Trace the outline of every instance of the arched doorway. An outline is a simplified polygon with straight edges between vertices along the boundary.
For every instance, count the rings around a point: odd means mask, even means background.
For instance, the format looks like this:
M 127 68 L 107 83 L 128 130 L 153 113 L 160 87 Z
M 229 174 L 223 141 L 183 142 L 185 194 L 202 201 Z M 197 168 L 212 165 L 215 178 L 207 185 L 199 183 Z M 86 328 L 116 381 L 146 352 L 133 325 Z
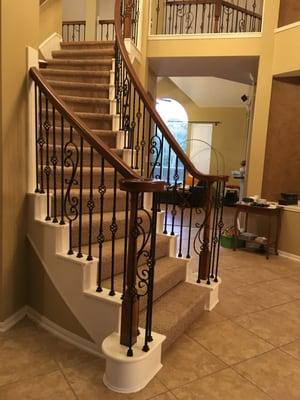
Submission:
M 184 151 L 187 149 L 188 129 L 188 116 L 183 106 L 175 100 L 170 98 L 159 98 L 156 103 L 156 108 L 162 118 L 173 135 Z M 163 149 L 162 166 L 156 168 L 155 174 L 157 178 L 164 180 L 170 184 L 174 183 L 175 179 L 178 182 L 183 181 L 183 167 L 181 163 L 176 165 L 176 156 L 174 152 L 170 152 L 168 143 L 164 141 L 163 144 Z M 176 170 L 179 178 L 175 178 Z

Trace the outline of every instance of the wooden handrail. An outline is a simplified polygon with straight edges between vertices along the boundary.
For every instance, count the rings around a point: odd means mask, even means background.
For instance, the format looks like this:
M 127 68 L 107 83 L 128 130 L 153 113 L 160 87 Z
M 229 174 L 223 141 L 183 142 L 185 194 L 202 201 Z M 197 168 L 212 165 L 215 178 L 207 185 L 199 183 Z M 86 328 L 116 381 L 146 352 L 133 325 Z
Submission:
M 106 19 L 100 20 L 99 18 L 98 23 L 101 24 L 113 24 L 114 26 L 115 22 L 113 19 Z
M 62 21 L 62 25 L 86 25 L 86 21 L 84 20 L 80 20 L 76 21 Z
M 34 67 L 30 69 L 30 75 L 33 80 L 41 89 L 51 103 L 63 116 L 72 126 L 80 136 L 92 146 L 94 150 L 104 157 L 125 179 L 134 179 L 142 180 L 142 178 L 137 174 L 116 154 L 100 139 L 88 128 L 86 124 L 77 117 L 64 101 L 59 98 L 51 87 L 40 73 L 37 68 Z M 149 186 L 151 187 L 151 182 L 144 181 L 145 189 Z
M 221 176 L 207 175 L 199 172 L 180 146 L 156 110 L 153 101 L 144 88 L 134 69 L 125 46 L 122 31 L 122 24 L 120 12 L 121 4 L 121 0 L 116 0 L 115 5 L 115 23 L 116 41 L 128 74 L 134 84 L 135 88 L 151 117 L 164 137 L 167 141 L 186 169 L 186 171 L 196 179 L 200 181 L 214 182 L 215 181 L 228 181 L 228 176 Z

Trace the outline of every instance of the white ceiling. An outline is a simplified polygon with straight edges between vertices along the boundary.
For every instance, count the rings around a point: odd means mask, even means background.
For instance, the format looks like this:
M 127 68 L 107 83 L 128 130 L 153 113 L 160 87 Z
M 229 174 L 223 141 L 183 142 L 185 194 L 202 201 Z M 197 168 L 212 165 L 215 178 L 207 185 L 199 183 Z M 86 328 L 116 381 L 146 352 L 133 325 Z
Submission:
M 213 77 L 171 77 L 170 79 L 189 97 L 200 107 L 245 107 L 246 103 L 242 103 L 241 96 L 245 94 L 249 96 L 251 86 L 227 80 Z
M 178 77 L 204 77 L 204 76 L 221 78 L 246 84 L 256 83 L 259 57 L 188 57 L 190 58 L 182 57 L 169 58 L 167 57 L 160 57 L 158 58 L 149 58 L 149 65 L 156 76 L 165 77 L 175 76 Z

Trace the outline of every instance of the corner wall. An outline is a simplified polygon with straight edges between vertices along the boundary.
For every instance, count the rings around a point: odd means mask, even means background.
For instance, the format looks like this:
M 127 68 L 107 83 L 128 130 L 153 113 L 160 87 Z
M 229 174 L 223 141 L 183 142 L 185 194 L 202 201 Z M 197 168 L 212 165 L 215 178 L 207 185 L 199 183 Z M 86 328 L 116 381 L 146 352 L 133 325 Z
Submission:
M 39 35 L 39 45 L 50 36 L 54 33 L 58 33 L 61 34 L 62 28 L 62 0 L 49 0 L 40 7 Z
M 21 1 L 17 0 L 1 0 L 1 97 L 0 102 L 1 106 L 0 141 L 0 176 L 0 197 L 1 201 L 0 208 L 0 279 L 2 283 L 0 291 L 0 320 L 5 320 L 25 304 L 27 299 L 27 274 L 26 267 L 27 261 L 25 248 L 26 216 L 25 200 L 27 176 L 27 83 L 26 56 L 26 45 L 37 48 L 38 44 L 39 20 L 39 0 L 33 0 Z

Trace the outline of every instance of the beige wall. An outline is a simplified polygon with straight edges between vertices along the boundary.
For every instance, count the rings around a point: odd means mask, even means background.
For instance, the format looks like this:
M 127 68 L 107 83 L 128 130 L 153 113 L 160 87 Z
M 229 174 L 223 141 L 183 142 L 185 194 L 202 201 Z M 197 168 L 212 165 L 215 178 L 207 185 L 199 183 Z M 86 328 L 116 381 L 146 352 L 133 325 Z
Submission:
M 239 168 L 243 150 L 245 144 L 246 126 L 246 112 L 245 108 L 213 108 L 199 107 L 187 96 L 168 78 L 164 78 L 159 81 L 157 88 L 157 98 L 164 97 L 169 97 L 179 102 L 185 109 L 188 115 L 189 121 L 221 121 L 220 125 L 214 127 L 213 132 L 212 145 L 223 155 L 225 162 L 224 172 L 219 170 L 220 174 L 230 175 L 231 171 Z M 211 159 L 211 173 L 215 174 L 217 170 L 216 158 L 212 154 Z M 237 184 L 237 181 L 230 178 L 230 183 Z M 219 169 L 222 164 L 219 158 Z
M 300 41 L 300 26 L 293 26 L 295 27 L 290 27 L 284 30 L 279 31 L 275 33 L 274 57 L 273 66 L 273 75 L 296 75 L 300 76 L 300 51 L 291 51 L 291 49 L 298 49 Z M 300 1 L 299 4 L 300 7 Z
M 0 320 L 6 319 L 26 303 L 26 265 L 27 261 L 25 247 L 26 218 L 25 199 L 27 176 L 26 172 L 27 162 L 26 158 L 27 150 L 27 123 L 26 48 L 27 44 L 37 49 L 38 43 L 39 21 L 39 0 L 28 0 L 20 2 L 19 0 L 1 0 L 1 135 L 1 142 L 0 146 L 1 160 L 0 172 L 1 176 L 1 211 L 0 225 L 1 237 L 0 262 L 2 286 L 0 294 L 1 313 Z
M 28 305 L 30 306 L 39 313 L 63 328 L 88 340 L 92 340 L 65 303 L 57 290 L 46 273 L 39 259 L 35 253 L 31 245 L 27 242 L 27 254 L 29 267 L 28 268 L 29 283 L 28 292 Z
M 279 250 L 290 254 L 295 255 L 300 257 L 300 213 L 295 212 L 291 211 L 284 211 L 282 217 L 281 231 L 279 243 Z
M 39 37 L 39 44 L 40 44 L 51 35 L 55 32 L 61 34 L 62 28 L 62 0 L 49 0 L 40 7 Z

